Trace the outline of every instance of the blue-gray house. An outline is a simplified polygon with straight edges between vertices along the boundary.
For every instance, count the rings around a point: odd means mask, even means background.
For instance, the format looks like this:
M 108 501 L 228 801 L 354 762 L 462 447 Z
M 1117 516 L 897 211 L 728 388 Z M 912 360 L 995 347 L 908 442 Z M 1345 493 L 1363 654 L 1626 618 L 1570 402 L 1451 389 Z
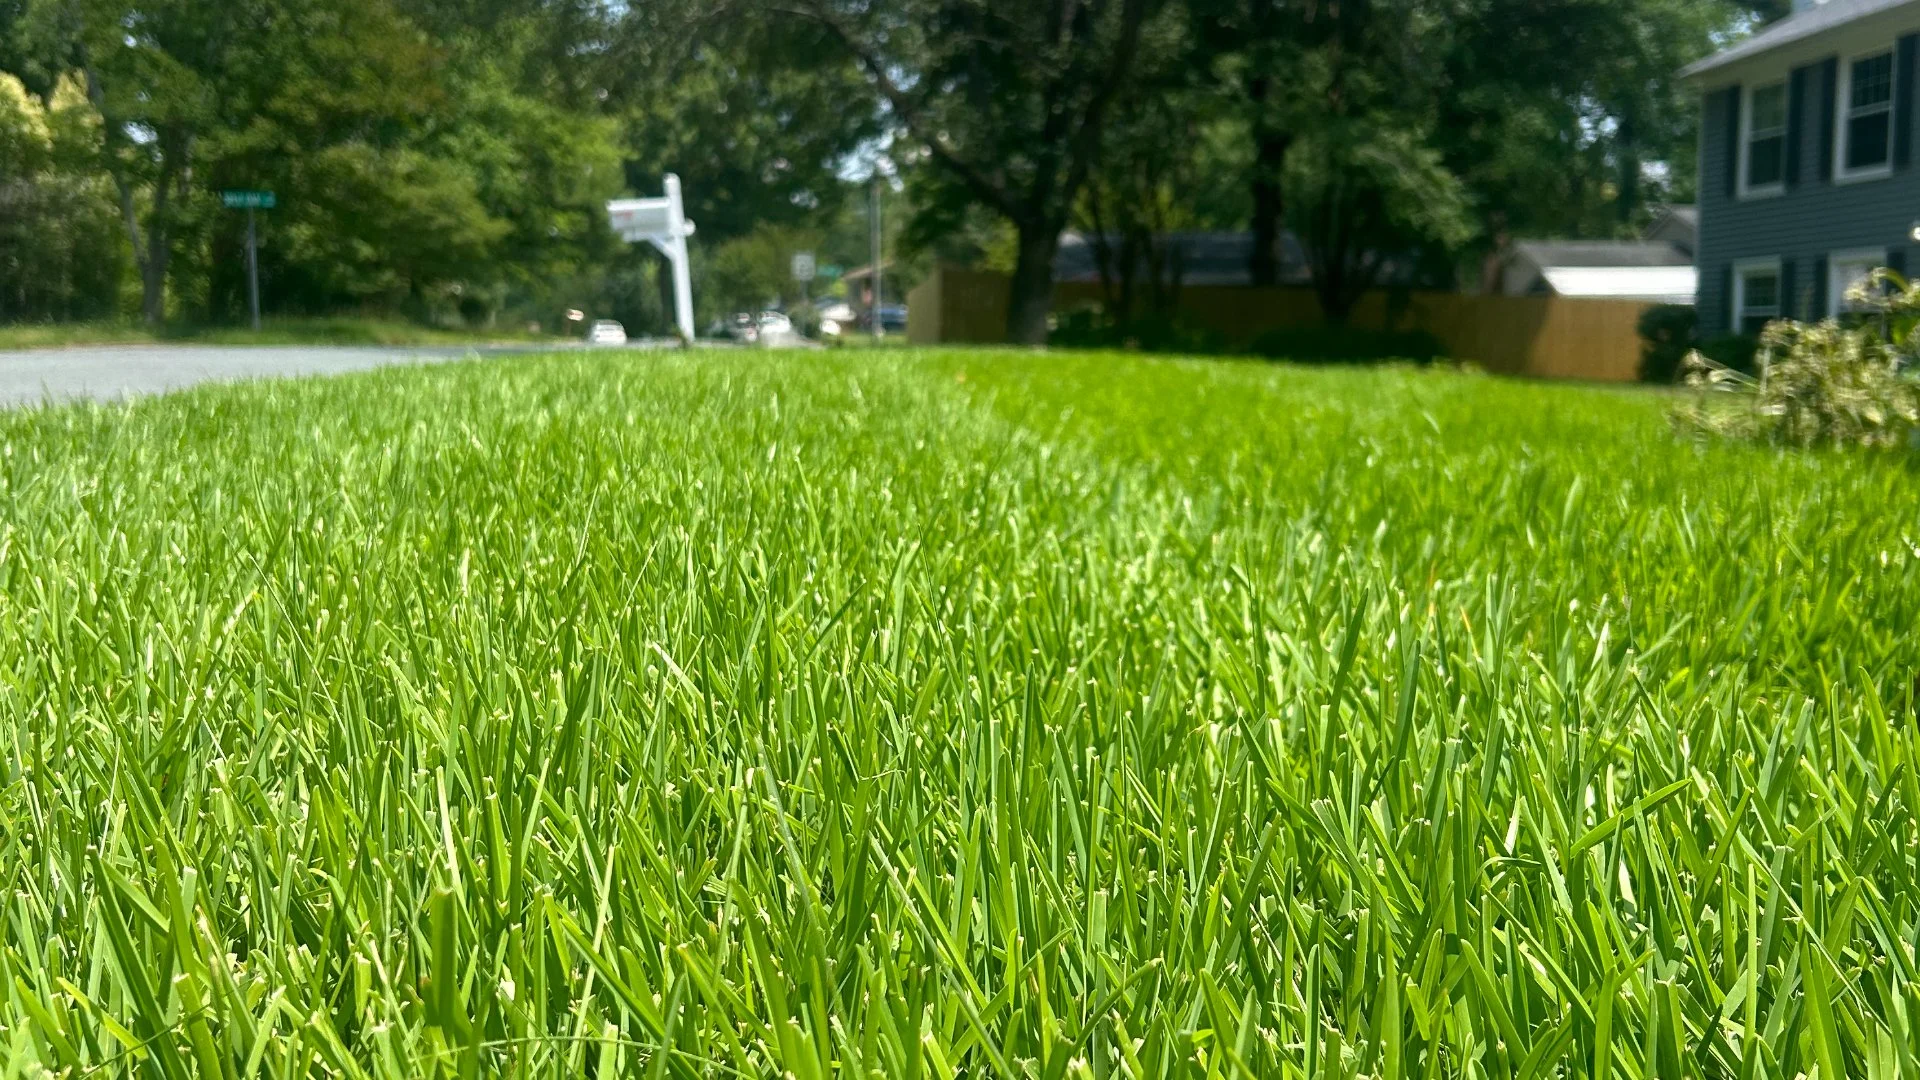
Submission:
M 1876 265 L 1906 271 L 1920 234 L 1920 162 L 1916 162 L 1916 50 L 1920 45 L 1920 0 L 1799 0 L 1792 15 L 1683 72 L 1703 93 L 1700 163 L 1697 309 L 1701 332 L 1754 332 L 1773 317 L 1818 318 L 1839 311 L 1847 286 Z

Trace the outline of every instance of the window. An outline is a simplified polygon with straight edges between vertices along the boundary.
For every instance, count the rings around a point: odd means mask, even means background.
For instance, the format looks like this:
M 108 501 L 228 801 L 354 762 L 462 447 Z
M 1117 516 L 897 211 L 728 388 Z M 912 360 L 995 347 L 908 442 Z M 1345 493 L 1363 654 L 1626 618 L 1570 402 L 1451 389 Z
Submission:
M 1788 90 L 1785 81 L 1749 88 L 1743 142 L 1742 193 L 1749 196 L 1777 193 L 1784 189 L 1788 118 Z
M 1766 259 L 1735 264 L 1733 277 L 1734 293 L 1732 306 L 1734 331 L 1756 336 L 1767 324 L 1781 315 L 1781 267 L 1778 259 Z
M 1887 264 L 1887 253 L 1882 248 L 1833 253 L 1829 258 L 1828 311 L 1838 315 L 1860 310 L 1859 306 L 1847 302 L 1846 294 L 1856 284 L 1863 280 L 1876 269 Z
M 1841 112 L 1837 124 L 1839 178 L 1848 179 L 1886 175 L 1891 169 L 1893 122 L 1894 53 L 1890 50 L 1852 60 L 1844 65 L 1842 84 L 1838 99 Z

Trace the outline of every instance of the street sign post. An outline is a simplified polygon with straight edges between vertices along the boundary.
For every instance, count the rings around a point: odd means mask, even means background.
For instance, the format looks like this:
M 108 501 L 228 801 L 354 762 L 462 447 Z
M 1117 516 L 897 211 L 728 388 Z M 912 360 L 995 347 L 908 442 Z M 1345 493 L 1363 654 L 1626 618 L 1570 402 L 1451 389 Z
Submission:
M 223 206 L 230 209 L 272 209 L 276 207 L 276 194 L 268 191 L 238 190 L 224 190 L 220 192 Z
M 814 253 L 810 251 L 803 251 L 792 254 L 790 262 L 791 277 L 801 286 L 801 302 L 803 308 L 810 306 L 810 284 L 816 273 L 816 263 Z
M 261 209 L 273 209 L 276 205 L 275 193 L 268 191 L 242 190 L 222 190 L 220 194 L 223 206 L 230 209 L 245 209 L 247 213 L 247 256 L 251 328 L 258 332 L 261 328 L 255 211 Z
M 673 275 L 676 324 L 684 340 L 691 345 L 694 334 L 687 238 L 695 232 L 695 224 L 685 219 L 679 180 L 675 174 L 666 174 L 663 183 L 663 198 L 611 200 L 607 205 L 611 227 L 626 242 L 649 242 L 668 259 Z

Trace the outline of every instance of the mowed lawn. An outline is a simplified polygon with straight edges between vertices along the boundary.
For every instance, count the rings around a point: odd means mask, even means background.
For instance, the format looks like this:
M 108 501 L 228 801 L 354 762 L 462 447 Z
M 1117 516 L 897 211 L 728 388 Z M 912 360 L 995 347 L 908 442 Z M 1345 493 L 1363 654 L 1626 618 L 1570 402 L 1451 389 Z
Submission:
M 836 354 L 571 354 L 197 390 L 120 407 L 59 407 L 0 416 L 0 1074 L 73 1076 L 1288 1077 L 1894 1077 L 1920 1073 L 1920 777 L 1915 776 L 1920 627 L 1920 475 L 1902 458 L 1695 445 L 1668 432 L 1665 395 L 1433 373 L 1083 356 L 896 352 Z

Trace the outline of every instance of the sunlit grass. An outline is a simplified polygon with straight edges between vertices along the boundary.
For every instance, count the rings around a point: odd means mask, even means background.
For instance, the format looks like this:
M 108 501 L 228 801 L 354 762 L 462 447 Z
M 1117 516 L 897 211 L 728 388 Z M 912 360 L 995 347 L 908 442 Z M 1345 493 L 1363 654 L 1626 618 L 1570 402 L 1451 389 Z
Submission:
M 1676 442 L 1654 397 L 1442 374 L 977 353 L 706 353 L 525 358 L 199 390 L 119 407 L 67 406 L 0 417 L 0 1073 L 184 1077 L 477 1075 L 775 1077 L 1911 1076 L 1917 1074 L 1915 676 L 1920 670 L 1920 494 L 1903 461 Z

